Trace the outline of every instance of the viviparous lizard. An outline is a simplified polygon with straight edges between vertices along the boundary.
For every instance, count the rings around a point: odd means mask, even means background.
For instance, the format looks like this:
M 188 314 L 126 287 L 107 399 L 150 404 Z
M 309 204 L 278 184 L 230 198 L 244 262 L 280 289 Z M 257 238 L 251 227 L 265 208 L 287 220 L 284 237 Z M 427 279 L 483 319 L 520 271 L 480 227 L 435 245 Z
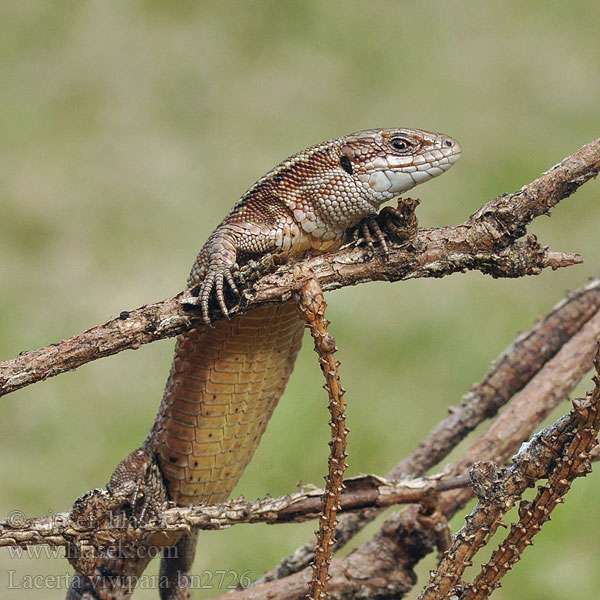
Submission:
M 348 231 L 386 202 L 449 169 L 460 156 L 460 144 L 446 135 L 411 129 L 373 129 L 330 140 L 294 154 L 258 180 L 238 202 L 211 235 L 199 253 L 187 283 L 196 289 L 204 323 L 177 337 L 174 359 L 157 418 L 145 443 L 119 465 L 107 487 L 114 490 L 128 481 L 144 479 L 143 505 L 168 498 L 180 506 L 203 503 L 217 503 L 227 498 L 250 461 L 291 373 L 301 344 L 304 326 L 293 301 L 260 308 L 210 324 L 209 307 L 213 303 L 228 317 L 227 305 L 237 293 L 235 271 L 250 260 L 270 254 L 279 262 L 337 250 L 346 240 Z M 108 555 L 97 563 L 92 577 L 76 574 L 67 599 L 127 599 L 150 558 Z M 161 598 L 171 600 L 190 598 L 186 576 L 193 559 L 196 535 L 186 534 L 172 542 L 176 551 L 163 558 Z

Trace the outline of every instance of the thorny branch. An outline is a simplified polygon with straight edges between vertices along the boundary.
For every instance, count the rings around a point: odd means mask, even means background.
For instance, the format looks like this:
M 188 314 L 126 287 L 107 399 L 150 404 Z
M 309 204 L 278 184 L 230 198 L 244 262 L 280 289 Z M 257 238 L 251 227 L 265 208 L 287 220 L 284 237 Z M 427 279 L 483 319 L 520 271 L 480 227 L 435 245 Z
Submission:
M 592 366 L 600 333 L 600 307 L 598 303 L 600 280 L 595 280 L 563 301 L 529 332 L 519 337 L 496 362 L 488 375 L 434 431 L 438 433 L 443 447 L 456 430 L 460 430 L 462 417 L 472 425 L 472 412 L 479 413 L 480 421 L 493 415 L 498 407 L 490 412 L 486 411 L 500 398 L 520 390 L 482 436 L 468 449 L 458 461 L 444 469 L 447 474 L 467 473 L 475 462 L 483 459 L 503 465 L 548 415 L 571 391 Z M 329 591 L 331 599 L 359 597 L 391 600 L 403 596 L 415 585 L 414 565 L 432 550 L 436 542 L 435 535 L 420 516 L 419 509 L 415 506 L 389 518 L 376 538 L 358 547 L 349 556 L 332 560 Z M 226 595 L 227 600 L 257 600 L 267 597 L 289 600 L 302 599 L 310 580 L 310 570 L 302 566 L 271 581 Z M 471 490 L 446 491 L 437 495 L 437 507 L 447 519 L 453 516 L 471 498 Z M 545 352 L 545 347 L 554 334 L 562 340 L 554 343 L 544 365 L 536 364 L 526 377 L 516 376 L 520 368 L 525 368 L 515 358 Z M 409 470 L 411 461 L 407 459 L 401 463 Z M 295 561 L 291 559 L 286 566 L 293 568 Z M 300 549 L 300 564 L 306 558 Z M 383 579 L 386 583 L 385 591 L 380 588 Z M 420 456 L 418 451 L 410 456 Z M 351 519 L 357 515 L 345 515 Z M 418 468 L 424 465 L 417 461 Z
M 386 260 L 376 257 L 368 262 L 369 251 L 361 247 L 349 247 L 338 252 L 303 261 L 303 265 L 314 272 L 315 277 L 325 291 L 375 280 L 395 281 L 420 277 L 440 277 L 462 271 L 475 269 L 496 277 L 518 277 L 541 272 L 546 267 L 557 268 L 581 262 L 580 256 L 553 252 L 542 246 L 531 236 L 522 242 L 517 242 L 533 219 L 547 212 L 600 171 L 600 138 L 589 143 L 516 193 L 502 195 L 485 205 L 460 226 L 432 229 L 419 229 L 409 243 L 391 244 Z M 191 311 L 184 301 L 193 301 L 193 292 L 189 290 L 162 302 L 146 305 L 135 310 L 122 312 L 119 317 L 64 341 L 40 349 L 22 353 L 14 359 L 0 363 L 0 396 L 31 384 L 76 368 L 88 362 L 167 337 L 171 337 L 201 323 L 197 311 Z M 246 312 L 262 304 L 287 299 L 297 288 L 293 266 L 283 266 L 273 273 L 262 278 L 244 292 L 243 302 L 231 314 Z M 214 312 L 211 319 L 216 320 L 222 316 Z
M 316 533 L 315 559 L 312 565 L 313 571 L 310 596 L 315 600 L 325 600 L 327 596 L 328 574 L 334 543 L 334 536 L 338 512 L 341 508 L 340 500 L 344 487 L 343 478 L 346 467 L 346 456 L 347 434 L 344 395 L 345 391 L 341 385 L 338 369 L 340 363 L 334 357 L 337 347 L 334 339 L 327 331 L 329 323 L 325 318 L 325 309 L 326 305 L 321 288 L 317 281 L 308 274 L 308 278 L 302 286 L 298 295 L 298 308 L 311 332 L 314 342 L 315 350 L 319 356 L 319 361 L 326 380 L 325 388 L 329 396 L 330 423 L 332 438 L 330 442 L 329 472 L 326 478 L 326 487 L 323 499 L 319 527 Z
M 591 450 L 597 445 L 600 405 L 600 389 L 597 385 L 592 397 L 581 401 L 574 401 L 574 416 L 578 419 L 577 430 L 568 446 L 556 460 L 554 469 L 546 485 L 539 486 L 535 499 L 530 502 L 524 500 L 519 503 L 519 522 L 512 525 L 508 536 L 501 544 L 490 561 L 483 567 L 481 572 L 470 586 L 464 600 L 482 600 L 488 597 L 495 588 L 499 586 L 499 581 L 515 564 L 526 547 L 533 544 L 532 538 L 540 531 L 543 524 L 550 519 L 550 514 L 557 505 L 564 502 L 564 496 L 569 490 L 574 479 L 588 474 L 591 470 Z M 527 471 L 526 477 L 533 478 L 533 474 Z M 545 476 L 538 473 L 535 478 L 539 479 Z
M 574 386 L 590 367 L 597 340 L 600 336 L 600 280 L 595 280 L 563 301 L 528 333 L 524 334 L 497 360 L 490 373 L 434 431 L 442 446 L 452 447 L 456 430 L 473 428 L 473 413 L 481 420 L 492 414 L 497 398 L 505 398 L 519 388 L 524 388 L 488 431 L 448 473 L 466 473 L 473 462 L 481 459 L 494 460 L 502 464 L 548 413 Z M 384 576 L 390 584 L 389 589 L 404 593 L 414 585 L 413 565 L 432 549 L 436 537 L 423 521 L 416 507 L 389 518 L 379 535 L 349 556 L 332 562 L 332 579 L 329 584 L 330 598 L 337 598 L 344 590 L 378 588 Z M 311 518 L 318 516 L 323 490 L 302 491 L 280 499 L 267 498 L 253 503 L 230 501 L 222 505 L 190 508 L 171 508 L 164 512 L 163 519 L 170 530 L 182 530 L 188 527 L 217 528 L 240 522 L 278 522 L 298 521 L 303 510 Z M 349 480 L 341 502 L 344 510 L 353 510 L 367 506 L 387 506 L 395 502 L 422 500 L 424 496 L 437 499 L 439 507 L 448 518 L 467 501 L 469 494 L 444 492 L 444 477 L 432 488 L 419 479 L 400 486 L 397 497 L 378 483 L 376 493 L 368 485 Z M 64 545 L 66 535 L 93 536 L 93 531 L 69 529 L 68 512 L 22 524 L 4 524 L 0 532 L 0 545 L 26 545 L 37 543 Z M 267 597 L 265 590 L 279 598 L 302 598 L 308 588 L 310 572 L 306 570 L 275 582 L 227 595 L 232 600 Z M 549 362 L 543 369 L 538 364 L 531 370 L 518 359 L 543 353 Z M 429 468 L 421 459 L 414 463 L 421 468 Z M 531 385 L 522 387 L 529 378 Z M 549 396 L 548 389 L 557 390 Z M 557 365 L 563 365 L 556 375 Z M 410 457 L 403 464 L 410 465 Z M 522 367 L 528 375 L 519 372 Z M 148 531 L 157 531 L 150 525 Z M 418 451 L 411 456 L 421 456 Z
M 518 560 L 523 549 L 532 543 L 531 539 L 550 517 L 550 513 L 563 499 L 574 479 L 591 471 L 590 452 L 597 443 L 596 439 L 600 425 L 600 381 L 596 379 L 596 388 L 586 399 L 573 401 L 573 410 L 555 424 L 534 437 L 513 460 L 513 465 L 503 473 L 491 462 L 478 462 L 472 469 L 473 487 L 479 499 L 479 503 L 465 520 L 465 524 L 455 537 L 454 542 L 419 598 L 423 600 L 435 600 L 456 594 L 463 600 L 484 600 L 497 587 L 500 579 Z M 465 568 L 471 565 L 475 555 L 502 523 L 502 518 L 521 497 L 525 490 L 538 480 L 548 477 L 547 485 L 538 487 L 538 494 L 532 502 L 521 501 L 519 508 L 520 521 L 513 525 L 508 536 L 471 585 L 464 584 L 460 579 Z M 600 354 L 595 361 L 597 373 L 600 368 Z

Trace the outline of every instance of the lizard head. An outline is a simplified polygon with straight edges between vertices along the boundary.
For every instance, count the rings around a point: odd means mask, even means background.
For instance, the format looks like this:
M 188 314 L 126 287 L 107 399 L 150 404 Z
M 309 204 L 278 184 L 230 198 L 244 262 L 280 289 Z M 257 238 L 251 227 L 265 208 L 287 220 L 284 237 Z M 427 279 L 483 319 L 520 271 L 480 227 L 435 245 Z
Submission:
M 340 150 L 340 165 L 345 172 L 357 179 L 375 207 L 448 170 L 460 158 L 461 148 L 458 142 L 446 135 L 413 129 L 377 129 L 363 131 L 346 136 Z

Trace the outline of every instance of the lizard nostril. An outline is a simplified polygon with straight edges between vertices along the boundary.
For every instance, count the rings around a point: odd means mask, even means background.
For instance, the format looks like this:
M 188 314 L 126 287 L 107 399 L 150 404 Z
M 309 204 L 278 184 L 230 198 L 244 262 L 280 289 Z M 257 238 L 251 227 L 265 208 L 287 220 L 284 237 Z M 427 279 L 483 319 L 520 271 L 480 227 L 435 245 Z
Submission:
M 450 139 L 446 139 L 445 141 L 445 145 L 448 147 L 452 147 L 453 145 L 453 141 Z

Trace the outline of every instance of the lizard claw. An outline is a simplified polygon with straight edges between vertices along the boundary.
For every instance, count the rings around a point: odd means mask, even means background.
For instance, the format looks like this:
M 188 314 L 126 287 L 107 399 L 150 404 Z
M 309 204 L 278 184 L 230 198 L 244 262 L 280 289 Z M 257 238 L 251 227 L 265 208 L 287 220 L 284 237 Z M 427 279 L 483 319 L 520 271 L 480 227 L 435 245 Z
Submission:
M 229 312 L 225 298 L 225 281 L 231 290 L 235 295 L 240 296 L 240 293 L 236 285 L 232 274 L 239 269 L 238 264 L 234 264 L 221 266 L 217 269 L 212 269 L 208 271 L 201 285 L 199 294 L 202 317 L 206 325 L 210 325 L 209 304 L 213 289 L 220 309 L 222 313 L 225 317 L 229 318 Z
M 389 242 L 403 243 L 413 238 L 416 234 L 418 224 L 415 214 L 415 210 L 420 200 L 409 198 L 398 199 L 398 207 L 385 207 L 377 214 L 368 214 L 352 231 L 352 236 L 355 243 L 364 242 L 373 255 L 375 251 L 375 245 L 379 246 L 385 258 L 389 257 Z
M 414 212 L 419 204 L 419 199 L 406 198 L 398 199 L 398 207 L 386 206 L 377 214 L 377 221 L 382 229 L 385 231 L 389 239 L 397 243 L 403 243 L 415 237 L 417 231 L 418 223 Z
M 224 276 L 229 286 L 232 291 L 236 296 L 240 297 L 240 293 L 235 283 L 233 276 L 232 271 L 239 270 L 239 266 L 235 263 L 230 270 L 225 271 Z
M 354 240 L 357 242 L 362 239 L 373 255 L 375 252 L 375 242 L 380 247 L 385 257 L 387 257 L 389 253 L 388 245 L 384 234 L 377 220 L 377 215 L 371 214 L 365 217 L 359 224 L 353 232 Z

